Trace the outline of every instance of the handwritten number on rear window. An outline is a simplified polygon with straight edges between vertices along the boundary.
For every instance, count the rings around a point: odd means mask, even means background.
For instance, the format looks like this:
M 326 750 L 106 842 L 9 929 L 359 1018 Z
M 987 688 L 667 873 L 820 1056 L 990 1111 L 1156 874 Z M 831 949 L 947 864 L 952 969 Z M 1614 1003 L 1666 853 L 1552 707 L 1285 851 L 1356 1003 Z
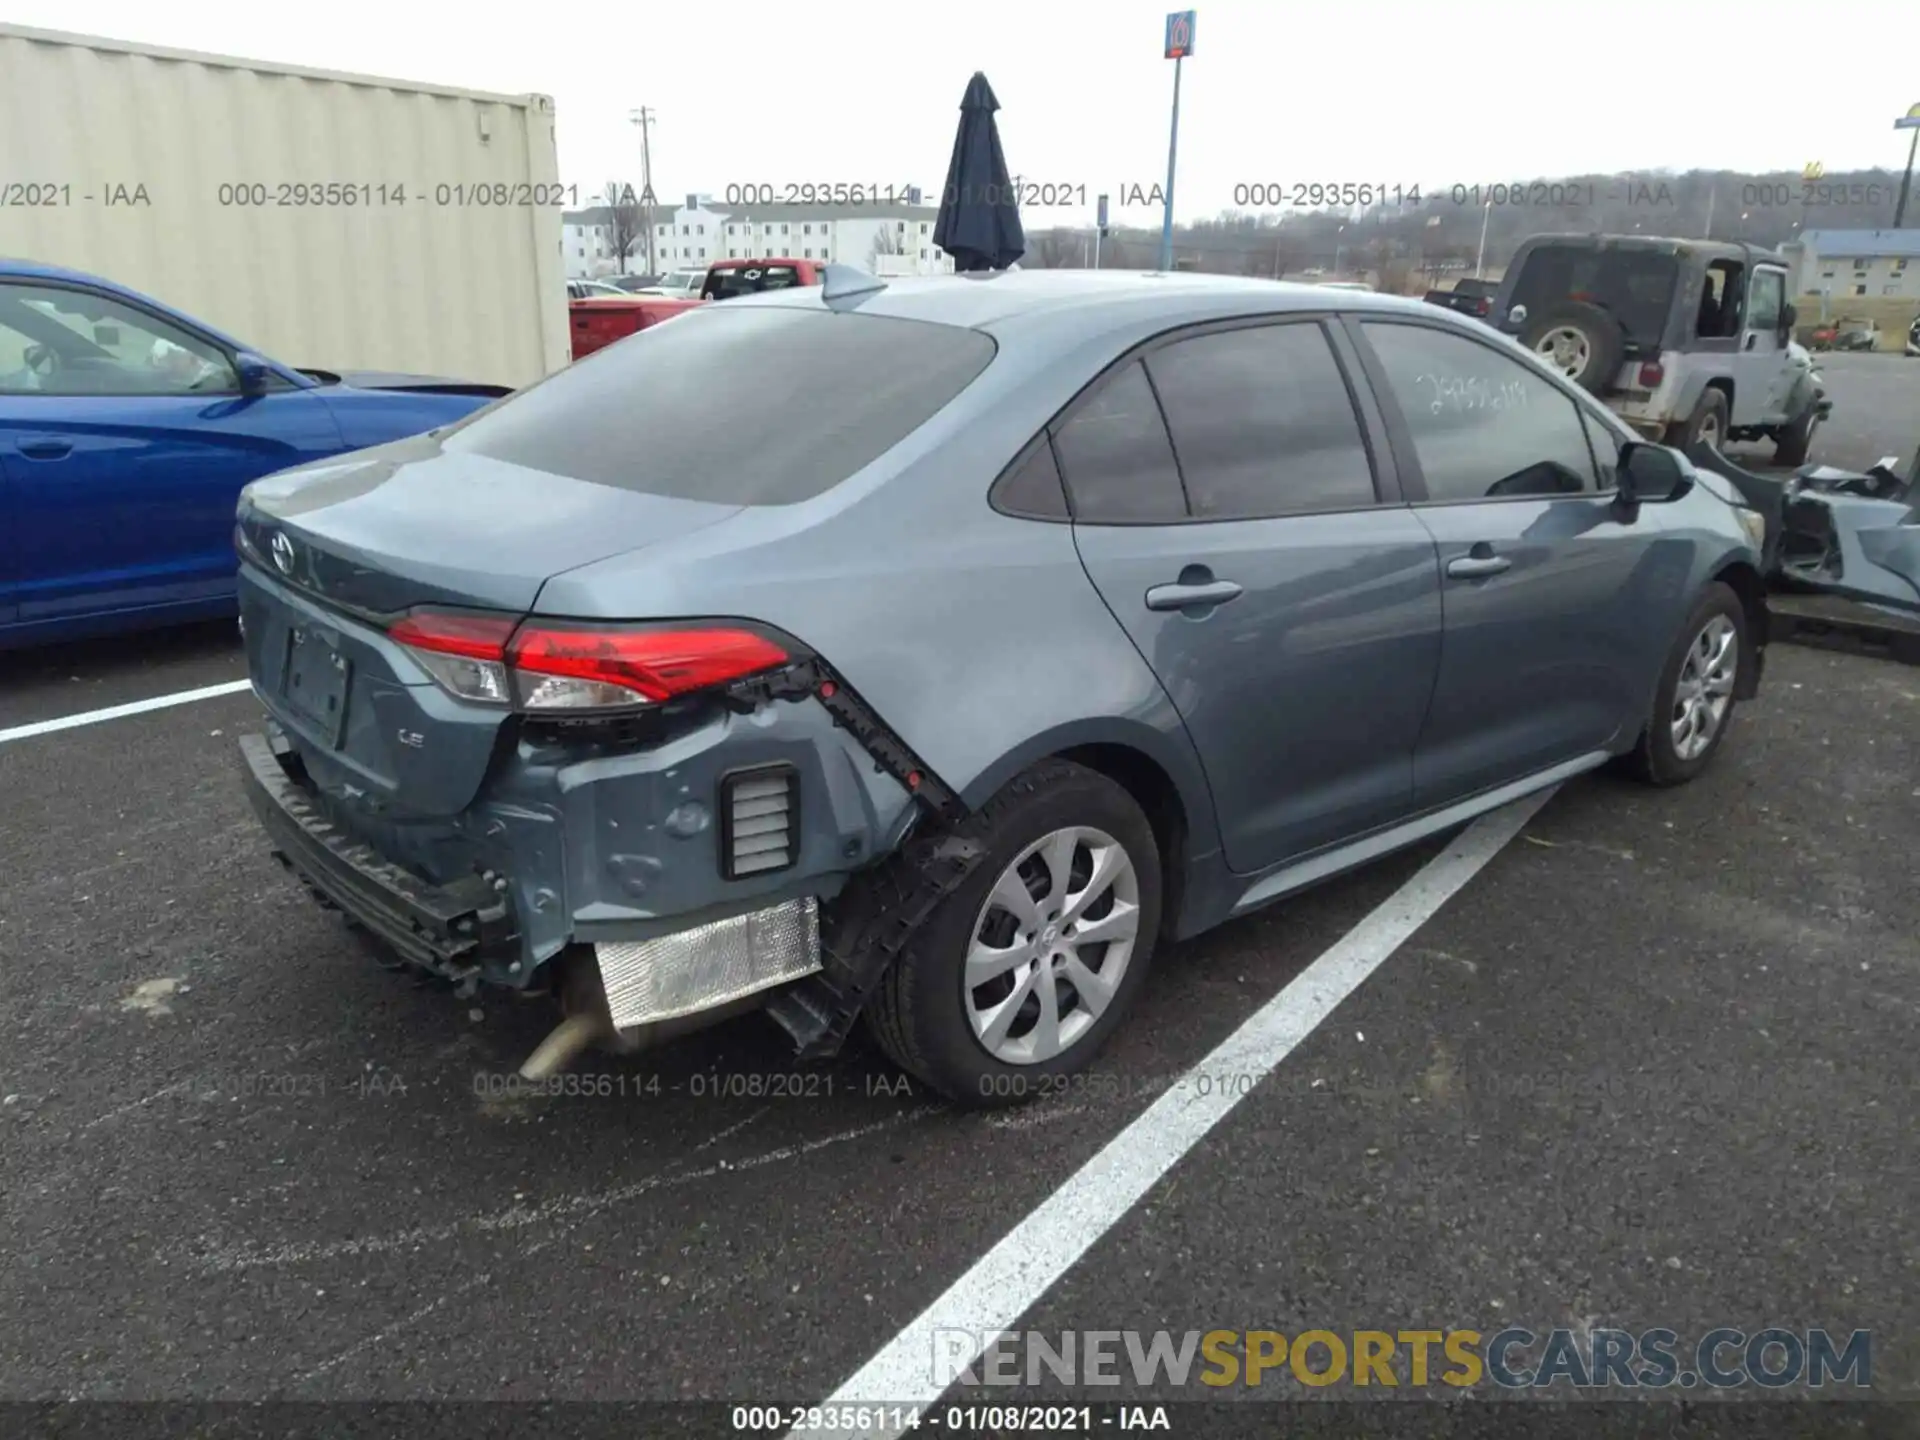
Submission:
M 1501 411 L 1526 407 L 1531 399 L 1524 378 L 1495 382 L 1481 376 L 1423 373 L 1416 377 L 1416 384 L 1425 387 L 1430 395 L 1428 409 L 1431 414 L 1484 410 Z

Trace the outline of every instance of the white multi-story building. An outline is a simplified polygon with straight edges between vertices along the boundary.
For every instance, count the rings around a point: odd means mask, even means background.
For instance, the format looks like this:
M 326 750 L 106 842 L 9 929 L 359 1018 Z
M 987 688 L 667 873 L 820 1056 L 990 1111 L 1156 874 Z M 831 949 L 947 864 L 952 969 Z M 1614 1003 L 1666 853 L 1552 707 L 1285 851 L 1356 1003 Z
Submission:
M 611 273 L 620 273 L 622 269 L 615 245 L 611 207 L 602 205 L 563 213 L 561 248 L 564 272 L 568 279 L 594 278 Z M 636 269 L 635 259 L 644 260 L 644 243 L 637 240 L 625 269 Z
M 1835 300 L 1862 298 L 1920 299 L 1920 229 L 1882 230 L 1808 230 L 1784 249 L 1794 268 L 1794 294 L 1801 296 L 1825 294 Z
M 652 267 L 656 272 L 701 268 L 717 260 L 783 257 L 841 263 L 889 275 L 953 273 L 953 261 L 932 242 L 937 207 L 922 205 L 834 205 L 774 204 L 734 207 L 716 206 L 711 196 L 691 195 L 668 215 L 655 210 Z M 563 215 L 563 256 L 570 279 L 620 271 L 612 240 L 611 212 L 604 206 Z M 633 245 L 624 269 L 638 273 L 649 265 L 644 234 Z

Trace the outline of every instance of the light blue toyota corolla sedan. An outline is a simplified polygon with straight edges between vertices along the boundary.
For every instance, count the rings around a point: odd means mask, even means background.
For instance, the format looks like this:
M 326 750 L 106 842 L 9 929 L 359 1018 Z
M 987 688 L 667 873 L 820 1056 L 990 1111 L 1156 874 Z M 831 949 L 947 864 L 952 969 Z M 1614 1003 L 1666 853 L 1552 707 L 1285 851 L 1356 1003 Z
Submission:
M 1592 398 L 1477 320 L 1407 299 L 1223 277 L 1042 271 L 887 283 L 829 267 L 826 284 L 705 306 L 633 336 L 446 430 L 254 482 L 239 507 L 248 665 L 269 723 L 242 741 L 243 778 L 274 852 L 387 954 L 455 982 L 557 997 L 565 1016 L 525 1069 L 536 1078 L 595 1038 L 624 1046 L 760 1006 L 809 1058 L 830 1055 L 862 1016 L 901 1067 L 958 1101 L 1005 1104 L 1085 1065 L 1125 1017 L 1157 949 L 1613 759 L 1666 786 L 1706 768 L 1759 680 L 1768 628 L 1761 583 L 1774 520 L 1677 452 L 1638 440 Z

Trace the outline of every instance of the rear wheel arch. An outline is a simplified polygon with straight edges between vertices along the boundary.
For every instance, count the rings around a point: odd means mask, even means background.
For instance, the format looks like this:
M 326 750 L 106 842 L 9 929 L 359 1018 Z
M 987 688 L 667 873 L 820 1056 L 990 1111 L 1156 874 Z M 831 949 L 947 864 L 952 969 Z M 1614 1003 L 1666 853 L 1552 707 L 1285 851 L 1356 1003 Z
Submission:
M 1096 742 L 1060 751 L 1058 757 L 1097 772 L 1123 786 L 1144 811 L 1153 830 L 1160 852 L 1163 893 L 1161 928 L 1169 936 L 1176 930 L 1184 898 L 1187 851 L 1191 836 L 1191 821 L 1179 788 L 1169 773 L 1147 753 L 1129 745 L 1111 742 Z
M 1177 862 L 1171 870 L 1184 869 L 1185 856 L 1197 847 L 1202 852 L 1217 847 L 1218 828 L 1211 794 L 1185 731 L 1170 735 L 1153 725 L 1134 720 L 1107 719 L 1072 723 L 1037 734 L 985 768 L 959 790 L 962 801 L 969 812 L 984 806 L 1008 782 L 1043 759 L 1060 757 L 1106 774 L 1126 788 L 1149 815 L 1164 852 Z M 1178 836 L 1170 842 L 1179 848 L 1169 852 L 1169 833 L 1161 827 L 1170 814 L 1177 814 Z

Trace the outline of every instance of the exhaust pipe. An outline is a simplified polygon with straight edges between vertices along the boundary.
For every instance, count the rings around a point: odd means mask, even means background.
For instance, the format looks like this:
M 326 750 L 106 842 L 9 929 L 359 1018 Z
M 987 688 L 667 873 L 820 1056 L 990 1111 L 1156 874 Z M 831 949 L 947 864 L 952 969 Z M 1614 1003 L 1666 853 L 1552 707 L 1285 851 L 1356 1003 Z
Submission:
M 543 1080 L 562 1071 L 597 1042 L 612 1035 L 611 1027 L 599 1017 L 587 1012 L 577 1012 L 565 1016 L 520 1067 L 520 1078 L 531 1081 Z
M 588 1050 L 597 1046 L 622 1055 L 643 1047 L 644 1037 L 622 1035 L 613 1026 L 609 1005 L 593 953 L 590 947 L 578 947 L 559 962 L 556 985 L 563 1018 L 520 1067 L 520 1078 L 532 1081 L 543 1080 L 566 1070 Z

